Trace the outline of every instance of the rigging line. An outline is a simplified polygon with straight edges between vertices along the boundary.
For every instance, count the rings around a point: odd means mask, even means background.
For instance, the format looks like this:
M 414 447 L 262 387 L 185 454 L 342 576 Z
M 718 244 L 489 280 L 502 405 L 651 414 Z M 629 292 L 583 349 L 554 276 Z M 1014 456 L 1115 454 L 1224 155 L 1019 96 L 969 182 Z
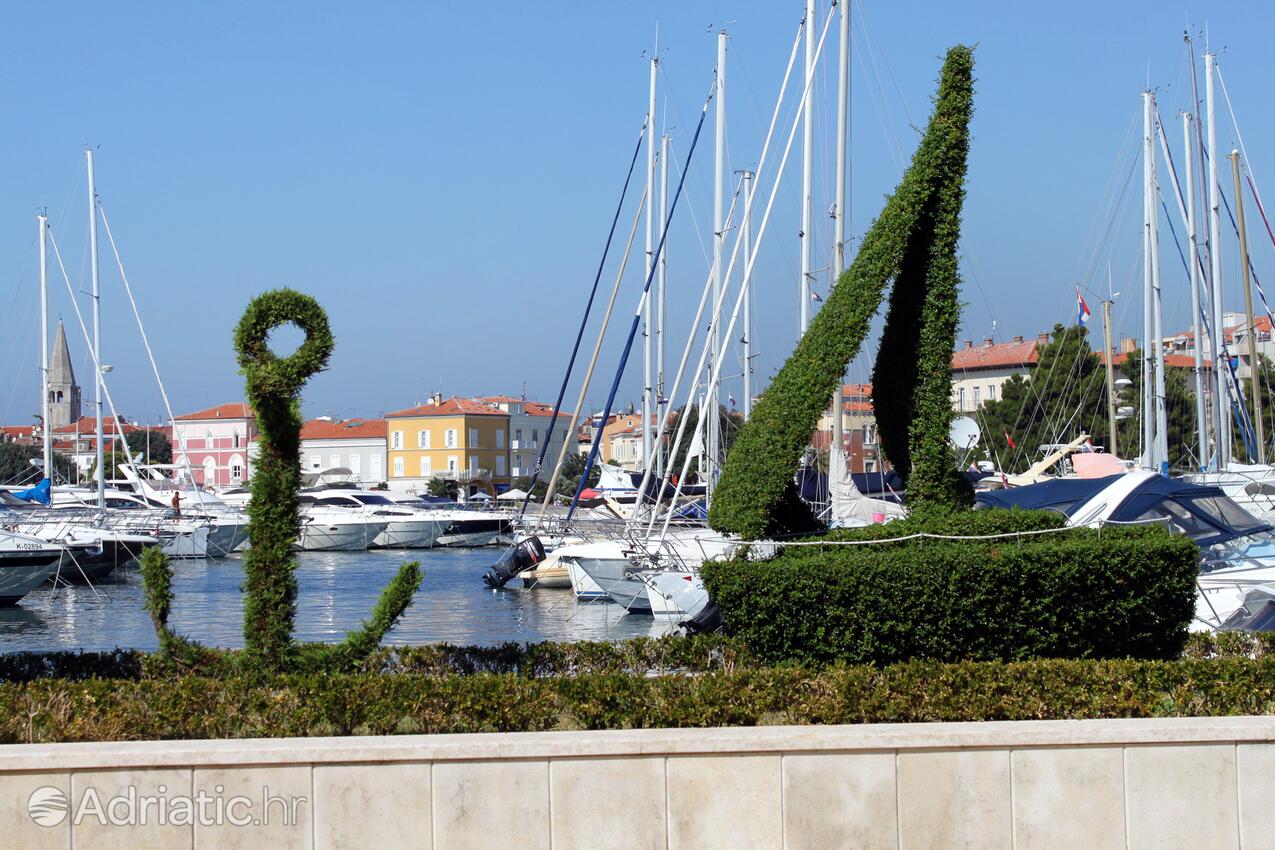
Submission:
M 706 246 L 702 237 L 702 231 L 703 229 L 695 212 L 695 204 L 688 200 L 687 207 L 690 212 L 692 223 L 692 231 L 695 235 L 701 251 L 702 259 L 711 266 L 711 260 Z M 668 148 L 669 148 L 670 164 L 676 168 L 678 164 L 678 160 L 674 146 L 673 138 L 670 138 Z
M 859 45 L 859 49 L 853 49 L 852 53 L 858 62 L 863 76 L 876 84 L 876 88 L 869 87 L 869 96 L 874 108 L 886 146 L 898 174 L 902 173 L 904 169 L 901 142 L 893 129 L 893 118 L 887 119 L 888 108 L 882 102 L 884 95 L 879 78 L 873 74 L 864 55 L 867 51 L 866 45 Z M 854 39 L 852 31 L 852 44 Z
M 783 176 L 799 123 L 795 119 L 789 132 L 785 148 L 756 238 L 757 244 L 761 244 L 773 210 L 773 204 Z M 724 338 L 730 339 L 733 335 L 748 284 L 751 279 L 759 251 L 754 250 L 750 255 L 743 274 L 744 283 L 740 288 Z M 682 470 L 670 500 L 670 505 L 661 534 L 661 539 L 666 537 L 689 465 L 689 452 L 684 460 Z M 715 358 L 711 372 L 710 385 L 719 383 L 722 366 L 730 350 L 724 346 Z M 828 15 L 814 53 L 814 62 L 818 63 L 833 15 Z M 798 115 L 809 97 L 812 80 L 808 80 L 803 89 L 799 102 Z M 741 241 L 737 238 L 726 277 L 730 277 Z M 703 398 L 699 402 L 700 415 L 697 422 L 697 431 L 700 423 L 708 422 L 703 411 Z M 680 445 L 680 436 L 684 431 L 685 418 L 679 425 L 679 439 L 674 443 Z M 720 308 L 714 308 L 714 325 L 720 317 Z M 753 192 L 748 203 L 749 215 L 755 196 Z M 707 347 L 701 355 L 701 365 L 707 353 Z M 715 458 L 710 462 L 720 465 L 720 458 Z M 720 297 L 725 298 L 726 291 L 723 287 Z M 710 413 L 715 418 L 719 413 L 715 410 Z
M 1100 228 L 1104 219 L 1108 220 L 1107 228 L 1111 228 L 1114 217 L 1111 213 L 1120 197 L 1117 193 L 1120 187 L 1119 181 L 1122 164 L 1127 156 L 1134 137 L 1134 131 L 1140 117 L 1140 111 L 1133 110 L 1122 141 L 1112 162 L 1110 171 L 1091 220 L 1082 247 L 1094 244 L 1094 253 L 1084 267 L 1086 280 L 1092 276 L 1092 270 L 1096 265 L 1101 252 L 1099 241 Z M 1136 167 L 1138 160 L 1135 156 L 1132 165 Z M 1079 258 L 1084 262 L 1084 254 Z
M 565 372 L 553 409 L 527 491 L 519 512 L 519 517 L 524 515 L 531 498 L 531 492 L 539 481 L 544 460 L 553 436 L 554 431 L 587 325 L 623 207 L 644 139 L 650 144 L 654 144 L 653 124 L 655 119 L 653 115 L 647 115 L 640 130 L 608 233 Z
M 1237 139 L 1246 170 L 1250 174 L 1254 174 L 1251 164 L 1237 119 L 1233 110 L 1228 91 L 1222 74 L 1221 65 L 1215 61 L 1214 68 L 1218 78 Z M 1262 201 L 1254 185 L 1253 189 L 1254 197 L 1260 210 L 1264 208 Z
M 127 463 L 131 467 L 135 466 L 131 450 L 123 434 L 119 415 L 93 345 L 87 345 L 95 370 L 95 377 L 101 386 L 111 412 L 111 420 L 117 433 L 119 443 L 124 449 Z M 49 241 L 69 294 L 71 294 L 76 316 L 86 343 L 92 341 L 77 300 L 74 296 L 73 287 L 67 273 L 51 227 L 47 223 Z
M 642 315 L 643 309 L 653 279 L 658 271 L 659 259 L 663 251 L 669 227 L 683 191 L 695 148 L 698 143 L 709 106 L 716 92 L 716 79 L 704 103 L 688 153 L 686 164 L 679 179 L 677 188 L 663 226 L 657 248 L 652 260 L 620 361 L 608 397 L 602 418 L 598 425 L 586 464 L 567 514 L 567 521 L 571 519 L 578 504 L 581 494 L 587 485 L 588 476 L 596 461 L 602 438 L 602 432 L 612 408 Z
M 1119 193 L 1114 199 L 1110 215 L 1107 220 L 1106 228 L 1095 248 L 1081 282 L 1087 288 L 1092 280 L 1098 266 L 1100 258 L 1106 251 L 1115 223 L 1123 211 L 1132 177 L 1140 162 L 1140 156 L 1134 156 L 1131 160 L 1130 167 Z
M 883 50 L 879 50 L 882 61 L 893 84 L 908 122 L 913 128 L 918 129 L 908 107 L 907 102 L 894 74 L 888 57 Z M 869 16 L 868 16 L 865 2 L 858 2 L 860 14 L 857 16 L 861 21 L 866 36 L 871 40 Z
M 137 304 L 123 265 L 121 256 L 116 243 L 99 194 L 96 200 L 97 211 L 100 215 L 127 295 L 151 366 L 156 379 L 167 414 L 174 433 L 178 440 L 186 473 L 194 486 L 193 471 L 190 466 L 184 434 L 178 429 L 165 386 L 160 375 L 155 357 L 142 321 Z M 202 488 L 194 487 L 199 503 L 203 505 Z M 133 466 L 131 456 L 128 463 Z

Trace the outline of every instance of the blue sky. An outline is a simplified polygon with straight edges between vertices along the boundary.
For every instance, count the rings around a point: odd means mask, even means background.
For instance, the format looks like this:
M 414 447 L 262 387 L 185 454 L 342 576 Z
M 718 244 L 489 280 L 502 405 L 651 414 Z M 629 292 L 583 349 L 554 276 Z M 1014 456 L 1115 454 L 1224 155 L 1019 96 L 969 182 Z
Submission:
M 662 61 L 658 124 L 671 135 L 679 168 L 711 79 L 717 28 L 730 30 L 728 137 L 731 169 L 755 164 L 803 3 L 495 2 L 21 4 L 8 7 L 0 34 L 0 95 L 10 121 L 0 141 L 0 301 L 9 317 L 0 332 L 7 381 L 0 382 L 0 419 L 28 423 L 38 401 L 35 212 L 46 205 L 75 287 L 87 290 L 83 146 L 97 147 L 98 186 L 177 412 L 242 397 L 230 342 L 232 327 L 252 294 L 284 284 L 316 295 L 331 314 L 338 344 L 330 368 L 305 391 L 306 413 L 368 416 L 414 404 L 431 392 L 555 394 L 646 102 L 647 60 L 659 24 Z M 1029 335 L 1073 318 L 1076 282 L 1101 290 L 1110 259 L 1121 332 L 1132 336 L 1140 322 L 1140 169 L 1115 214 L 1105 204 L 1114 184 L 1118 196 L 1140 140 L 1140 92 L 1151 80 L 1179 159 L 1178 109 L 1187 107 L 1190 87 L 1181 31 L 1209 29 L 1260 185 L 1275 199 L 1274 125 L 1266 85 L 1275 11 L 1258 2 L 1038 4 L 1002 2 L 855 4 L 852 112 L 852 234 L 862 234 L 895 183 L 924 123 L 942 52 L 954 42 L 977 43 L 977 94 L 963 239 L 967 337 Z M 756 373 L 763 384 L 792 348 L 796 322 L 799 162 L 794 152 L 756 267 Z M 712 203 L 710 117 L 669 242 L 669 358 L 678 355 L 705 275 Z M 104 356 L 116 402 L 129 418 L 155 421 L 163 409 L 103 236 Z M 827 266 L 831 224 L 835 31 L 816 89 L 815 267 Z M 601 405 L 642 280 L 629 273 L 591 400 Z M 1166 229 L 1162 257 L 1167 328 L 1183 327 L 1188 315 L 1183 273 Z M 64 285 L 54 276 L 53 312 L 66 318 L 77 367 L 85 380 L 91 369 Z M 1252 253 L 1275 290 L 1275 253 L 1250 210 Z M 1224 241 L 1229 304 L 1239 305 L 1232 239 Z M 634 356 L 620 398 L 638 398 L 642 364 Z M 1224 104 L 1219 111 L 1219 143 L 1229 148 L 1236 136 Z M 864 380 L 875 344 L 870 340 L 849 377 Z M 640 188 L 621 216 L 621 241 Z

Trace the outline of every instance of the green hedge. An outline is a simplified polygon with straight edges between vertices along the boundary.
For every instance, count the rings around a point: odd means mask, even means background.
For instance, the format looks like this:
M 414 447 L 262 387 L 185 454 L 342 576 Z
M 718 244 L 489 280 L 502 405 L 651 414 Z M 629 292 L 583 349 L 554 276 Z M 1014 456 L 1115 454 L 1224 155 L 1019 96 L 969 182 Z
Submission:
M 1029 510 L 1015 508 L 931 513 L 921 516 L 911 515 L 889 522 L 856 528 L 834 529 L 804 540 L 879 540 L 905 537 L 920 533 L 969 537 L 1024 533 L 1063 528 L 1067 517 L 1055 511 Z
M 728 632 L 741 638 L 764 661 L 866 662 L 883 663 L 920 658 L 937 660 L 1055 658 L 1174 658 L 1182 652 L 1194 606 L 1199 551 L 1189 540 L 1154 526 L 1103 530 L 1080 529 L 1054 534 L 977 543 L 926 540 L 890 546 L 791 546 L 769 561 L 736 560 L 703 565 L 704 583 L 721 608 Z
M 199 677 L 131 680 L 45 681 L 0 685 L 0 743 L 161 739 L 227 738 L 678 727 L 1268 714 L 1275 712 L 1275 658 L 1159 662 L 1050 660 L 1023 662 L 910 663 L 883 667 L 776 668 L 680 676 L 601 674 L 542 679 L 508 675 L 449 676 L 352 674 L 288 674 L 270 678 L 218 679 Z

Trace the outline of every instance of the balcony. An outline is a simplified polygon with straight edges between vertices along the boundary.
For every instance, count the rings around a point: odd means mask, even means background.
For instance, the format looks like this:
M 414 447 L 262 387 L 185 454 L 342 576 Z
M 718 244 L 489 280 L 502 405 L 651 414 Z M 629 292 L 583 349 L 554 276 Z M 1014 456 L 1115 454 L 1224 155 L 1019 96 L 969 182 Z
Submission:
M 473 469 L 443 470 L 433 473 L 433 477 L 445 480 L 453 480 L 459 482 L 475 480 L 487 479 L 492 477 L 490 470 L 483 468 Z

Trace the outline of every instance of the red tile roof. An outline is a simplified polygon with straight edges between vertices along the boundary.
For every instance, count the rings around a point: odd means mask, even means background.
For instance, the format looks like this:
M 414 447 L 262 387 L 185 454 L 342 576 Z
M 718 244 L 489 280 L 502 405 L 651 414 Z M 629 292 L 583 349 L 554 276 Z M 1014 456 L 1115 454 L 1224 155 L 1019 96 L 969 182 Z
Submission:
M 1183 368 L 1194 368 L 1194 357 L 1181 354 L 1164 354 L 1164 360 L 1166 367 Z M 1126 352 L 1112 356 L 1112 365 L 1121 366 L 1128 362 L 1129 356 Z M 1103 352 L 1094 352 L 1100 363 L 1105 363 L 1105 357 Z M 1205 360 L 1202 367 L 1206 370 L 1210 368 L 1209 362 Z
M 232 419 L 237 418 L 244 419 L 253 417 L 251 409 L 245 402 L 223 404 L 191 413 L 175 416 L 176 420 L 199 420 Z
M 385 414 L 386 418 L 441 416 L 472 415 L 507 416 L 505 412 L 491 405 L 470 399 L 454 397 L 437 404 L 431 403 Z
M 96 429 L 96 417 L 84 416 L 77 421 L 54 429 L 53 434 L 62 436 L 87 435 L 95 434 Z M 126 422 L 122 416 L 118 417 L 119 430 L 126 434 L 143 429 Z M 110 417 L 103 417 L 103 427 L 104 433 L 116 433 L 117 429 Z
M 30 437 L 34 435 L 34 425 L 21 425 L 19 426 L 0 426 L 0 434 L 3 434 L 6 439 L 16 439 Z
M 862 384 L 844 384 L 842 388 L 842 393 L 844 397 L 871 397 L 872 393 L 872 383 L 864 383 Z
M 477 397 L 476 400 L 480 402 L 492 404 L 507 403 L 523 403 L 525 399 L 518 397 L 514 397 L 506 395 L 495 395 L 491 396 L 485 396 Z
M 537 402 L 533 402 L 529 401 L 524 403 L 524 412 L 526 415 L 547 417 L 553 416 L 553 406 Z
M 387 423 L 384 419 L 363 420 L 359 419 L 343 420 L 334 420 L 316 419 L 303 423 L 299 437 L 303 440 L 310 439 L 352 439 L 385 438 L 387 434 Z
M 1038 339 L 1004 343 L 987 343 L 959 349 L 953 354 L 951 368 L 956 372 L 984 369 L 1024 366 L 1038 362 Z

